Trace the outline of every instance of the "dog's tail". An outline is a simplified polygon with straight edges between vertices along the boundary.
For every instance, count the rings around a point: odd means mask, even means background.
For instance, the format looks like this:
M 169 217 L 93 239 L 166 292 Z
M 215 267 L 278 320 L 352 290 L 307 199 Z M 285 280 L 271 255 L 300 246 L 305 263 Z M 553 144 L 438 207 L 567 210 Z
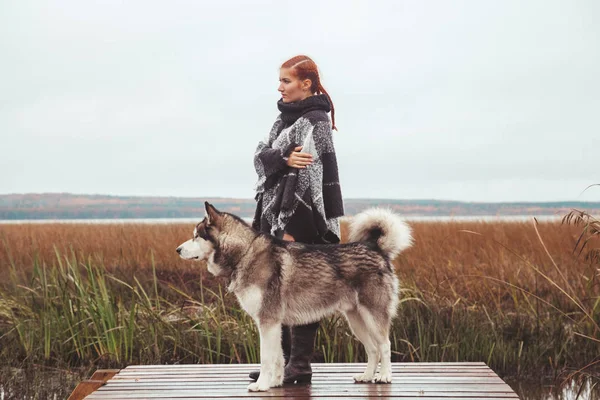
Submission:
M 382 208 L 370 208 L 358 214 L 351 219 L 349 229 L 349 242 L 364 241 L 371 242 L 379 248 L 392 260 L 402 251 L 409 247 L 413 244 L 413 240 L 410 226 L 402 220 L 400 216 L 388 209 Z

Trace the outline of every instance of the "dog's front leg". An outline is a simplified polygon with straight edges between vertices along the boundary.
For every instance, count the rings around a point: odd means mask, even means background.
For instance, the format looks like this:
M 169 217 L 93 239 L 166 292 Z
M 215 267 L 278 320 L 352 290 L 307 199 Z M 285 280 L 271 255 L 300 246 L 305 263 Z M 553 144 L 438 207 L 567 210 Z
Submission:
M 260 335 L 260 374 L 258 380 L 248 386 L 248 391 L 266 391 L 271 387 L 281 386 L 283 382 L 283 354 L 281 344 L 281 323 L 274 323 L 258 323 L 258 327 Z

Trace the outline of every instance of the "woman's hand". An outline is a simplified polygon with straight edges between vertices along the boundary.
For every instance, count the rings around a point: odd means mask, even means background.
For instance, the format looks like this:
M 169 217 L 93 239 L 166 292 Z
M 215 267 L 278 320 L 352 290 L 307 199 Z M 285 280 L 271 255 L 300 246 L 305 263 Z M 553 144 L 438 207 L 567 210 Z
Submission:
M 295 238 L 291 235 L 286 232 L 284 232 L 283 236 L 283 240 L 288 241 L 295 241 Z
M 313 160 L 312 155 L 308 153 L 304 153 L 300 152 L 303 146 L 297 146 L 288 158 L 287 163 L 288 166 L 296 168 L 306 168 L 306 166 L 311 164 Z

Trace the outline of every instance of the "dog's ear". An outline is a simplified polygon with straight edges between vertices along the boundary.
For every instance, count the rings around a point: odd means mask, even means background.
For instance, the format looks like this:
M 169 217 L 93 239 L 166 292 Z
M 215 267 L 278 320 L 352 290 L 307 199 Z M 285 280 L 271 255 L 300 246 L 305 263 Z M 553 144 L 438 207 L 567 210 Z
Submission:
M 201 236 L 205 231 L 204 226 L 206 219 L 206 217 L 205 217 L 195 226 L 194 231 L 194 238 Z
M 221 218 L 221 214 L 216 208 L 206 201 L 205 205 L 207 224 L 211 225 L 215 225 L 219 222 Z

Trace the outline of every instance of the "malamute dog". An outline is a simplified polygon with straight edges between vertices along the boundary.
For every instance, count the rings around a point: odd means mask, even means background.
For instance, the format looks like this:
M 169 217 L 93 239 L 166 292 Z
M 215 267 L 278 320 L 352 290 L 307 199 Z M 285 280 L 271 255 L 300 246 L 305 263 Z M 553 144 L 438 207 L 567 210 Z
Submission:
M 353 378 L 358 382 L 391 382 L 391 358 L 389 330 L 398 305 L 398 281 L 392 266 L 392 260 L 412 243 L 411 229 L 393 212 L 380 208 L 369 209 L 355 216 L 350 223 L 349 244 L 306 244 L 281 240 L 267 234 L 258 232 L 247 223 L 233 214 L 218 211 L 214 206 L 205 201 L 206 217 L 194 228 L 193 237 L 178 247 L 177 251 L 183 259 L 207 260 L 208 269 L 212 274 L 229 278 L 228 290 L 235 294 L 242 308 L 254 319 L 260 334 L 260 375 L 258 381 L 247 386 L 250 391 L 265 391 L 272 387 L 281 386 L 283 382 L 284 360 L 281 346 L 273 346 L 281 342 L 281 325 L 301 325 L 317 321 L 337 311 L 344 314 L 352 331 L 367 349 L 368 361 L 365 372 Z M 382 369 L 376 373 L 380 360 Z

